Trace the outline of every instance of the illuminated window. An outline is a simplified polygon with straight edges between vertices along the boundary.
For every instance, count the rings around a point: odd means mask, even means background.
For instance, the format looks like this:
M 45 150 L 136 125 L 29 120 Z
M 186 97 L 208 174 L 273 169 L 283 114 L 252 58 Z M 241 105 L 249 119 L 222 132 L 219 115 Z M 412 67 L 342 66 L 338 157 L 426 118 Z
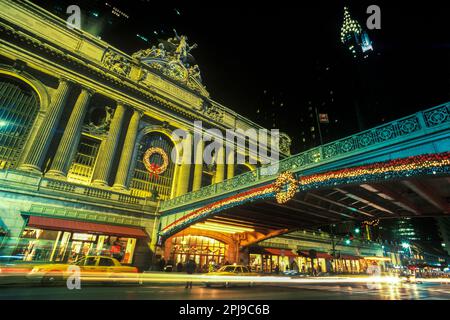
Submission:
M 200 268 L 207 266 L 212 263 L 216 264 L 225 262 L 225 258 L 228 247 L 228 245 L 224 243 L 208 237 L 202 236 L 194 236 L 189 235 L 185 236 L 172 238 L 171 257 L 172 261 L 176 264 L 180 262 L 184 265 L 189 259 L 193 259 Z
M 89 184 L 91 180 L 101 141 L 99 140 L 88 136 L 82 135 L 78 148 L 78 151 L 73 161 L 68 173 L 68 181 L 84 184 Z
M 10 168 L 15 166 L 19 158 L 39 110 L 39 105 L 37 95 L 30 87 L 20 82 L 8 78 L 4 78 L 0 80 L 0 169 Z

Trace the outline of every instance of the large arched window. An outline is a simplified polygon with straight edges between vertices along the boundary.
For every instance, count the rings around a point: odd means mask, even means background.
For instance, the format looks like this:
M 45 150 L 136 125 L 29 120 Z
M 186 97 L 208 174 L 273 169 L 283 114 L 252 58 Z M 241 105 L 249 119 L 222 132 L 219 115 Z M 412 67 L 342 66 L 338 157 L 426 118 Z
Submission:
M 140 142 L 138 146 L 136 164 L 130 186 L 131 194 L 134 195 L 144 197 L 149 197 L 156 190 L 161 200 L 169 199 L 171 191 L 174 171 L 174 163 L 172 162 L 170 157 L 172 149 L 174 146 L 173 142 L 164 134 L 157 132 L 152 132 L 145 135 Z M 152 175 L 151 177 L 143 162 L 143 157 L 146 150 L 151 147 L 160 147 L 165 151 L 169 159 L 169 164 L 165 172 L 158 176 Z M 150 162 L 158 165 L 162 165 L 162 158 L 159 154 L 155 154 L 150 157 Z
M 16 165 L 30 132 L 39 109 L 39 102 L 37 94 L 33 89 L 23 82 L 10 78 L 0 78 L 0 169 L 10 168 Z

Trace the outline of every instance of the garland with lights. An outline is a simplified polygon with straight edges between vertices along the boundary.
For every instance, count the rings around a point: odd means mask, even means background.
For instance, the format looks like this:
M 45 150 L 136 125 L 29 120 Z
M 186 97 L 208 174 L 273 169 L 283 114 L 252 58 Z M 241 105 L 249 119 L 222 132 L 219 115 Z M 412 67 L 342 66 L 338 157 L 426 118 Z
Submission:
M 373 227 L 376 226 L 380 223 L 380 220 L 378 219 L 374 219 L 376 220 L 368 221 L 363 221 L 363 223 L 361 224 L 371 226 Z
M 301 191 L 306 191 L 312 189 L 332 187 L 345 184 L 359 184 L 372 181 L 404 179 L 405 177 L 427 175 L 450 174 L 450 152 L 444 153 L 415 156 L 383 162 L 379 162 L 363 166 L 336 170 L 324 173 L 305 176 L 294 182 L 292 173 L 286 172 L 279 175 L 274 183 L 264 186 L 245 191 L 207 205 L 198 209 L 166 226 L 161 232 L 163 236 L 172 230 L 187 227 L 191 224 L 213 213 L 220 211 L 252 201 L 277 197 L 277 201 L 290 199 L 295 195 L 294 185 L 299 187 Z M 285 193 L 281 193 L 282 186 L 287 184 L 289 183 L 288 191 Z
M 426 175 L 448 174 L 450 171 L 450 151 L 444 153 L 415 156 L 383 162 L 379 162 L 363 166 L 343 169 L 317 174 L 306 176 L 300 178 L 300 187 L 301 191 L 306 191 L 312 189 L 331 187 L 344 184 L 358 184 L 365 183 L 369 181 L 398 180 L 406 177 Z
M 148 149 L 147 149 L 143 157 L 143 162 L 146 168 L 149 172 L 150 178 L 154 175 L 157 177 L 161 174 L 165 172 L 167 168 L 169 163 L 168 159 L 168 155 L 166 153 L 162 148 L 156 147 L 152 147 Z M 155 154 L 159 154 L 161 156 L 163 163 L 159 165 L 155 163 L 150 163 L 150 157 Z
M 270 198 L 272 198 L 275 196 L 273 183 L 269 185 L 252 189 L 221 200 L 215 202 L 195 210 L 189 214 L 182 217 L 176 220 L 161 230 L 161 235 L 165 236 L 164 235 L 168 232 L 175 228 L 181 228 L 185 225 L 190 224 L 199 220 L 206 216 L 215 212 L 220 211 L 252 201 Z
M 280 174 L 276 180 L 274 186 L 274 191 L 276 194 L 276 199 L 278 203 L 283 204 L 287 202 L 294 197 L 295 193 L 297 192 L 298 182 L 292 173 L 287 171 Z M 282 193 L 282 190 L 287 184 L 287 191 Z

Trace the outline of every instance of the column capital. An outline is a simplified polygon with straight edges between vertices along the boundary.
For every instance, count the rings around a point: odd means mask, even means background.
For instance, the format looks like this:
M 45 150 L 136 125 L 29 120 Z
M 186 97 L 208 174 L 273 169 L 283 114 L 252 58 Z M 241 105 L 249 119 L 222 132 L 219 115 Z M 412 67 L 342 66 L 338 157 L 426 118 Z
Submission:
M 82 92 L 83 91 L 84 91 L 91 97 L 97 92 L 94 89 L 84 85 L 81 85 Z
M 64 83 L 71 84 L 72 82 L 69 78 L 63 75 L 59 75 L 58 78 L 59 83 Z
M 116 99 L 116 105 L 117 107 L 122 106 L 126 108 L 127 106 L 127 104 L 122 100 L 118 99 L 117 101 Z
M 140 119 L 141 118 L 142 118 L 144 113 L 143 111 L 135 109 L 133 109 L 133 114 L 138 114 Z

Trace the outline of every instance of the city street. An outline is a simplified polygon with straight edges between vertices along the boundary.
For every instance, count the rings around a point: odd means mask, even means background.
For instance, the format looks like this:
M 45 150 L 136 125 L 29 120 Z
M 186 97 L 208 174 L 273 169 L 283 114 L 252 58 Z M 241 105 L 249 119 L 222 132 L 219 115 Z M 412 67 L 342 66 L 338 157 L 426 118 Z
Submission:
M 142 316 L 170 319 L 231 317 L 277 319 L 301 317 L 310 313 L 319 318 L 386 316 L 393 314 L 384 306 L 394 305 L 405 319 L 409 304 L 427 311 L 429 316 L 441 316 L 434 308 L 424 308 L 419 300 L 450 300 L 450 35 L 446 8 L 442 4 L 404 5 L 355 1 L 309 2 L 297 8 L 289 3 L 243 2 L 205 5 L 188 2 L 137 0 L 0 0 L 0 301 L 5 299 L 6 311 L 31 318 L 41 315 L 95 317 L 82 304 L 91 304 L 101 319 Z M 55 313 L 57 304 L 72 304 Z M 137 300 L 146 307 L 131 306 Z M 358 305 L 362 312 L 344 304 Z
M 338 284 L 329 283 L 325 284 L 306 284 L 284 285 L 280 284 L 274 285 L 259 285 L 255 287 L 209 288 L 198 285 L 186 290 L 183 285 L 160 285 L 126 286 L 82 286 L 80 290 L 69 290 L 65 287 L 5 287 L 0 290 L 0 299 L 6 300 L 11 299 L 74 300 L 78 299 L 95 300 L 109 299 L 126 300 L 130 299 L 137 300 L 167 299 L 182 300 L 188 299 L 199 300 L 284 300 L 309 299 L 331 300 L 335 299 L 344 300 L 377 300 L 381 299 L 394 300 L 450 300 L 450 284 L 429 283 L 419 284 L 402 284 L 390 285 L 384 284 L 379 288 L 369 288 L 363 284 Z

